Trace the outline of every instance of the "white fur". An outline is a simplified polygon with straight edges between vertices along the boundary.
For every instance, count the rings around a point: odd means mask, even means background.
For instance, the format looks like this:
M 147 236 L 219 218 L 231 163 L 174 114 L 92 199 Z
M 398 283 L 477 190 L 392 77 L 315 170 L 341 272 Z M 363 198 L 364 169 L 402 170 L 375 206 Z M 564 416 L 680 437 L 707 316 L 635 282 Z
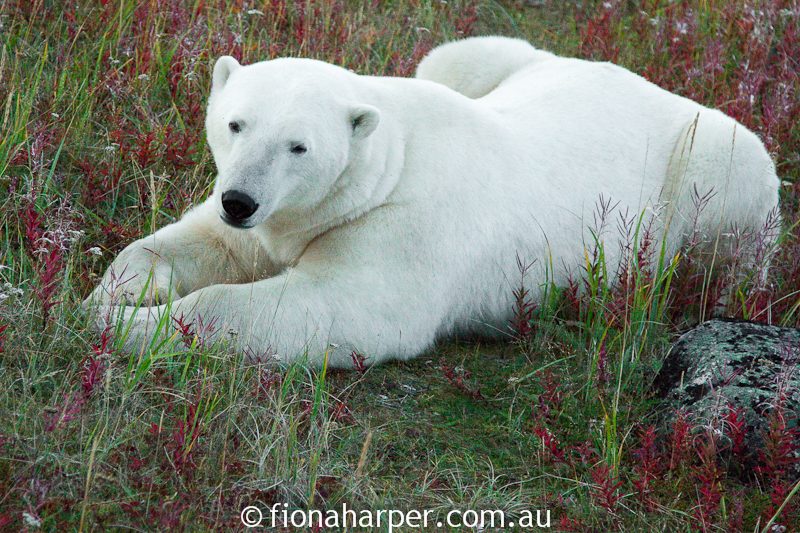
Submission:
M 320 364 L 327 351 L 333 366 L 349 366 L 352 349 L 364 353 L 370 363 L 419 355 L 438 338 L 452 333 L 506 331 L 512 308 L 512 289 L 519 279 L 515 257 L 536 262 L 527 281 L 536 296 L 551 258 L 556 267 L 550 281 L 564 285 L 568 271 L 579 269 L 591 240 L 587 229 L 600 194 L 633 214 L 646 210 L 663 213 L 673 254 L 690 225 L 692 185 L 717 191 L 701 221 L 710 234 L 729 224 L 759 226 L 778 202 L 778 180 L 771 160 L 757 136 L 721 113 L 665 91 L 616 65 L 552 56 L 517 40 L 492 37 L 461 41 L 438 48 L 420 65 L 419 74 L 429 80 L 360 76 L 325 63 L 301 59 L 280 59 L 242 67 L 229 57 L 217 62 L 207 119 L 208 139 L 219 171 L 213 195 L 179 221 L 129 246 L 111 266 L 118 276 L 125 269 L 127 300 L 142 290 L 152 268 L 160 294 L 150 293 L 148 303 L 158 303 L 172 284 L 176 298 L 171 312 L 217 317 L 220 335 L 231 335 L 239 349 L 278 353 L 285 362 L 307 354 L 310 364 Z M 220 221 L 220 195 L 233 188 L 248 192 L 260 205 L 248 230 L 230 228 Z M 123 310 L 133 322 L 135 343 L 151 338 L 156 320 L 168 307 Z M 619 262 L 619 238 L 611 231 L 605 237 L 609 265 Z M 95 303 L 110 304 L 111 272 L 90 299 Z M 308 152 L 299 157 L 288 150 L 295 141 L 307 144 Z M 241 132 L 233 135 L 226 126 L 232 119 L 243 123 Z M 435 81 L 481 98 L 473 100 Z

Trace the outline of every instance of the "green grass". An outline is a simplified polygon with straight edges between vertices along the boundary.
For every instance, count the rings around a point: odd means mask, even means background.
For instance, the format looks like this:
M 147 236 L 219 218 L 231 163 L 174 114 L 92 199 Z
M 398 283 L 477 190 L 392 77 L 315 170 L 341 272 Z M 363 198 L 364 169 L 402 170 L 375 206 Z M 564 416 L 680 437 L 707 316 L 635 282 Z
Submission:
M 708 292 L 709 275 L 696 276 L 693 264 L 661 255 L 658 243 L 645 245 L 645 228 L 636 220 L 627 286 L 622 291 L 604 263 L 602 241 L 588 251 L 584 274 L 575 280 L 581 291 L 548 286 L 547 297 L 532 310 L 534 333 L 522 342 L 490 343 L 472 338 L 444 343 L 415 361 L 372 367 L 366 373 L 311 371 L 298 364 L 282 370 L 189 338 L 190 349 L 176 353 L 163 345 L 133 354 L 120 353 L 124 324 L 106 345 L 78 305 L 125 244 L 172 221 L 210 192 L 214 167 L 203 137 L 203 116 L 213 58 L 230 53 L 247 62 L 285 55 L 316 57 L 368 74 L 411 75 L 417 61 L 435 44 L 463 35 L 494 33 L 523 37 L 554 52 L 617 61 L 669 88 L 723 108 L 768 138 L 782 177 L 791 184 L 798 178 L 800 134 L 790 112 L 765 114 L 780 80 L 797 89 L 798 80 L 771 69 L 756 112 L 742 104 L 737 60 L 744 55 L 759 65 L 761 49 L 748 41 L 747 15 L 710 1 L 662 5 L 657 2 L 586 2 L 583 10 L 565 1 L 527 8 L 523 2 L 441 2 L 432 0 L 296 2 L 80 0 L 76 2 L 0 0 L 0 319 L 0 528 L 45 530 L 158 529 L 214 530 L 238 527 L 241 507 L 286 502 L 295 507 L 335 508 L 343 502 L 361 508 L 502 509 L 517 517 L 523 509 L 552 509 L 554 528 L 580 530 L 731 530 L 738 504 L 743 506 L 742 529 L 759 530 L 771 518 L 796 531 L 797 507 L 789 496 L 779 516 L 766 478 L 737 479 L 730 457 L 720 453 L 721 479 L 704 486 L 698 480 L 696 459 L 659 474 L 645 500 L 634 484 L 643 475 L 634 451 L 659 408 L 650 387 L 670 342 L 702 304 L 702 297 L 685 304 L 678 297 Z M 777 321 L 797 325 L 797 225 L 798 187 L 786 189 L 784 211 L 788 226 L 768 306 Z M 772 54 L 791 59 L 798 19 L 776 13 L 778 2 L 764 3 L 773 21 Z M 659 23 L 667 35 L 690 7 L 695 21 L 686 43 L 654 38 Z M 752 277 L 739 292 L 739 316 L 758 316 L 767 309 L 754 295 Z M 715 41 L 723 43 L 722 70 L 711 76 L 689 76 L 690 67 L 705 64 Z M 703 488 L 721 493 L 721 503 L 705 514 Z M 613 486 L 606 494 L 619 499 L 613 506 L 603 505 L 603 483 Z M 648 247 L 653 269 L 636 253 Z M 554 436 L 554 448 L 548 449 L 542 434 Z M 99 362 L 94 378 L 86 366 Z

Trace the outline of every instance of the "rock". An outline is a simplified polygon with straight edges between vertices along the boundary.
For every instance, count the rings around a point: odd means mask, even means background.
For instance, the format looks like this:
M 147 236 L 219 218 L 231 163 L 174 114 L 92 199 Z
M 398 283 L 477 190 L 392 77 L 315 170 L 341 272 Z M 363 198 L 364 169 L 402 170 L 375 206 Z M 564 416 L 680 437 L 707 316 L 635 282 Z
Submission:
M 798 439 L 798 416 L 800 412 L 800 330 L 734 320 L 711 320 L 682 335 L 672 347 L 656 380 L 655 385 L 660 396 L 666 399 L 667 413 L 673 413 L 678 409 L 685 409 L 697 423 L 725 430 L 722 420 L 730 408 L 742 408 L 747 428 L 745 446 L 755 460 L 763 445 L 763 436 L 768 428 L 769 417 L 780 391 L 785 401 L 784 406 L 787 423 Z M 800 471 L 800 462 L 795 462 L 795 471 Z

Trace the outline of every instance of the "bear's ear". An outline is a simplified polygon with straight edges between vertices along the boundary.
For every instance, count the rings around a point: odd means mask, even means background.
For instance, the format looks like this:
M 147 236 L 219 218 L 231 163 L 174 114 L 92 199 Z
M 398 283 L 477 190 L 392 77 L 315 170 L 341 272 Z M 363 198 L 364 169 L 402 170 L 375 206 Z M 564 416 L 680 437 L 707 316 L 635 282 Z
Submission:
M 213 69 L 212 86 L 212 91 L 217 91 L 222 89 L 227 81 L 230 75 L 241 66 L 236 59 L 230 56 L 221 56 L 216 62 Z
M 377 127 L 380 121 L 380 113 L 377 108 L 365 104 L 361 104 L 351 108 L 349 116 L 352 130 L 354 138 L 363 139 L 372 134 Z

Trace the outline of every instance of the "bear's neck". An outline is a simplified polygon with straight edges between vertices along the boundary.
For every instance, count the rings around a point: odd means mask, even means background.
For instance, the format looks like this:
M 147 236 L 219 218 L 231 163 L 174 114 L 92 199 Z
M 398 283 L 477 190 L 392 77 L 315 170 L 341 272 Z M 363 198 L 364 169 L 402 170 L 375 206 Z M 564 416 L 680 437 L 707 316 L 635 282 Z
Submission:
M 353 155 L 351 162 L 334 184 L 329 195 L 320 203 L 308 210 L 274 213 L 262 228 L 269 245 L 269 253 L 275 261 L 285 266 L 290 266 L 294 264 L 312 240 L 331 229 L 352 221 L 384 203 L 397 184 L 402 172 L 405 148 L 402 131 L 387 113 L 382 116 L 380 125 L 361 149 Z

